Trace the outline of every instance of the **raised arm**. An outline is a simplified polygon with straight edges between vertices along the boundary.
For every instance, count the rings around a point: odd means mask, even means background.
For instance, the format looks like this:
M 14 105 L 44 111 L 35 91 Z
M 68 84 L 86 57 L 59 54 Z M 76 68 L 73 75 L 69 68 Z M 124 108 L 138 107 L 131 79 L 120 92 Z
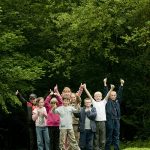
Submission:
M 93 98 L 90 93 L 87 89 L 86 84 L 84 84 L 84 89 L 88 97 L 92 100 L 93 100 Z
M 50 91 L 50 93 L 46 98 L 44 102 L 44 105 L 48 114 L 49 111 L 50 109 L 50 103 L 52 91 Z
M 84 84 L 81 83 L 79 89 L 76 93 L 76 95 L 80 97 L 82 94 L 84 88 Z
M 120 104 L 122 100 L 123 87 L 124 85 L 124 80 L 122 79 L 120 79 L 120 85 L 119 89 L 117 93 L 117 98 L 119 102 Z
M 16 93 L 15 93 L 18 98 L 22 103 L 26 103 L 27 101 L 21 94 L 17 89 Z
M 103 82 L 104 84 L 104 96 L 105 98 L 108 92 L 107 82 L 107 78 L 104 78 Z
M 57 95 L 61 96 L 61 95 L 58 89 L 58 85 L 56 84 L 54 88 L 54 93 L 57 93 Z
M 113 91 L 115 87 L 114 85 L 111 85 L 111 87 L 109 91 L 105 97 L 104 99 L 107 101 L 110 95 L 111 91 Z
M 54 95 L 55 95 L 58 102 L 58 105 L 56 106 L 62 106 L 63 105 L 63 101 L 61 95 L 57 93 L 54 93 Z

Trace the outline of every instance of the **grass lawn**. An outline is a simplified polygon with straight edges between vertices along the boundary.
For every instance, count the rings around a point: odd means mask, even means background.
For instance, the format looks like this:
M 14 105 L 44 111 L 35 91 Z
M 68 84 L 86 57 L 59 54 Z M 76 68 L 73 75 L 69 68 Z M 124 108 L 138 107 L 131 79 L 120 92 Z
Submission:
M 140 148 L 136 147 L 134 148 L 126 148 L 121 150 L 150 150 L 150 148 Z
M 150 150 L 150 140 L 143 141 L 141 140 L 136 140 L 138 141 L 128 142 L 121 143 L 121 150 Z

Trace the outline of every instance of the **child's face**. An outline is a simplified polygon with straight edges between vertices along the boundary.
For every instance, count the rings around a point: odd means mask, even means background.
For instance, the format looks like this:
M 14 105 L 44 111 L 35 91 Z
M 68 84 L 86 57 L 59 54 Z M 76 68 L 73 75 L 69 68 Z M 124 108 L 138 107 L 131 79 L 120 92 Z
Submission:
M 112 100 L 116 100 L 117 95 L 115 91 L 112 91 L 110 94 L 110 99 Z
M 70 100 L 68 99 L 63 99 L 63 102 L 64 106 L 68 106 L 70 102 Z
M 62 93 L 62 96 L 65 97 L 70 97 L 71 96 L 71 92 L 70 88 L 66 87 L 65 87 Z
M 85 107 L 89 108 L 89 106 L 90 108 L 92 103 L 90 99 L 86 99 L 88 100 L 85 100 L 84 105 L 85 103 Z
M 102 98 L 102 93 L 100 92 L 95 92 L 94 94 L 94 98 L 96 101 L 100 101 Z
M 38 105 L 40 108 L 44 106 L 44 101 L 45 100 L 41 99 L 38 104 Z
M 76 101 L 76 95 L 75 94 L 71 94 L 71 102 L 75 103 Z

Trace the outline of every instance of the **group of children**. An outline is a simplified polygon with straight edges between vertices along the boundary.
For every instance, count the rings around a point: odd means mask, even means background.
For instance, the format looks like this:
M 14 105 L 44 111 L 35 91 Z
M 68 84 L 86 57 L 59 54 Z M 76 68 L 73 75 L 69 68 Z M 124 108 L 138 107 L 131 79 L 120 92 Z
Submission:
M 120 102 L 123 88 L 124 80 L 120 80 L 121 85 L 117 94 L 114 90 L 114 85 L 110 85 L 110 89 L 108 92 L 107 82 L 107 78 L 104 79 L 105 98 L 102 100 L 102 93 L 98 91 L 94 93 L 94 99 L 90 93 L 87 89 L 86 84 L 81 84 L 78 91 L 76 93 L 72 93 L 69 87 L 64 88 L 61 94 L 59 93 L 57 85 L 55 86 L 53 92 L 51 89 L 49 94 L 44 101 L 43 97 L 36 98 L 36 107 L 34 104 L 32 109 L 32 120 L 35 121 L 36 130 L 37 144 L 38 150 L 43 150 L 45 147 L 45 150 L 109 150 L 112 143 L 115 150 L 119 150 L 119 144 L 120 122 Z M 85 106 L 81 107 L 81 95 L 84 90 L 89 98 L 84 99 L 84 105 Z M 17 90 L 16 95 L 19 95 L 19 92 Z

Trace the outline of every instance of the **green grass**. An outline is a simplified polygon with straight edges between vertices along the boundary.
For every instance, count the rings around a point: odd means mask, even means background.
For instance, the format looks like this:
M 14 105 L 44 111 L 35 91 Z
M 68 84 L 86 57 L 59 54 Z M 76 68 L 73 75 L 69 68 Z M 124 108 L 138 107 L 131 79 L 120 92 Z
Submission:
M 122 150 L 150 150 L 150 148 L 140 148 L 136 147 L 134 148 L 126 148 Z
M 136 140 L 138 141 L 128 142 L 121 143 L 121 150 L 150 150 L 150 140 L 143 141 L 141 140 Z

